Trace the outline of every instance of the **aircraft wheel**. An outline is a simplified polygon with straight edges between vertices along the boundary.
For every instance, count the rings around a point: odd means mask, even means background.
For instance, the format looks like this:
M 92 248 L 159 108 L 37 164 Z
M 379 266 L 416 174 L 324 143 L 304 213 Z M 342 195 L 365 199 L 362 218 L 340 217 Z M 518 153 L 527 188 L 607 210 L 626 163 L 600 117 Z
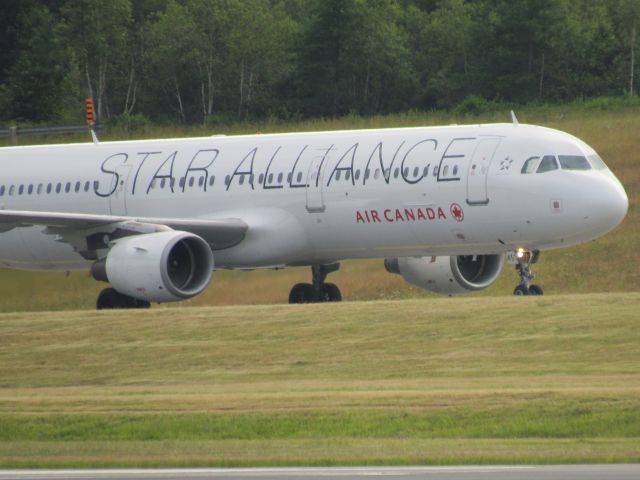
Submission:
M 121 309 L 144 308 L 150 308 L 150 302 L 136 299 L 122 294 L 112 288 L 106 288 L 101 291 L 98 297 L 96 305 L 97 310 L 108 309 Z
M 331 283 L 326 283 L 322 286 L 324 301 L 333 302 L 339 302 L 342 300 L 342 296 L 340 290 L 335 284 Z
M 305 283 L 298 283 L 291 289 L 289 297 L 289 304 L 294 304 L 311 303 L 313 296 L 313 288 L 311 284 Z
M 523 285 L 518 285 L 514 290 L 513 294 L 516 296 L 525 296 L 530 294 L 530 292 L 528 288 Z
M 540 286 L 533 284 L 534 285 L 530 285 L 529 290 L 530 294 L 533 295 L 543 295 L 543 290 Z

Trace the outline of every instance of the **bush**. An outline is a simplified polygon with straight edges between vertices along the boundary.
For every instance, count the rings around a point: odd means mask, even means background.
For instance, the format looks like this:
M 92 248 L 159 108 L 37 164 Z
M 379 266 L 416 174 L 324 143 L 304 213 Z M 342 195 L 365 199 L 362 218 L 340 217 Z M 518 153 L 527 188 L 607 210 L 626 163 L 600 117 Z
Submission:
M 108 125 L 112 130 L 130 133 L 135 132 L 140 132 L 145 130 L 152 125 L 147 117 L 140 113 L 131 115 L 129 114 L 124 114 L 114 117 L 107 122 Z
M 459 115 L 478 115 L 495 109 L 494 103 L 475 95 L 469 95 L 464 100 L 454 107 L 453 113 Z

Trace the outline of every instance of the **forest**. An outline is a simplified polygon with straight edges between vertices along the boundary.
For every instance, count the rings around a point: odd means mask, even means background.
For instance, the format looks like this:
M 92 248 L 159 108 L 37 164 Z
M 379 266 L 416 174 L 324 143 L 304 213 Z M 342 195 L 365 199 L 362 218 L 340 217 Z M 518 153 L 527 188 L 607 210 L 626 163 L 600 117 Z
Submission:
M 456 108 L 462 104 L 474 109 L 495 103 L 521 104 L 562 102 L 601 96 L 634 96 L 637 86 L 636 54 L 640 19 L 640 0 L 41 0 L 3 0 L 0 18 L 0 124 L 38 124 L 81 123 L 84 97 L 93 97 L 98 122 L 130 121 L 163 123 L 212 124 L 263 118 L 290 120 L 314 117 L 333 117 Z

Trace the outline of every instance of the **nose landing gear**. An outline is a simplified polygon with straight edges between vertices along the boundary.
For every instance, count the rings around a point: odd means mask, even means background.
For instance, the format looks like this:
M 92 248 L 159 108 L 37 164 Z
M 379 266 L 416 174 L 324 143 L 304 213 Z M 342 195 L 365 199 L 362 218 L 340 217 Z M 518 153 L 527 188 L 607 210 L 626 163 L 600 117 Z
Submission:
M 337 271 L 340 266 L 339 262 L 328 265 L 312 265 L 312 283 L 298 283 L 290 290 L 289 301 L 290 304 L 303 303 L 337 302 L 342 300 L 341 292 L 335 284 L 331 283 L 324 283 L 328 274 Z
M 520 277 L 520 284 L 515 288 L 513 293 L 517 296 L 532 295 L 543 295 L 544 292 L 540 286 L 535 284 L 530 284 L 530 282 L 535 276 L 531 271 L 530 266 L 538 261 L 540 253 L 540 250 L 528 251 L 519 248 L 515 255 L 516 262 L 515 267 Z

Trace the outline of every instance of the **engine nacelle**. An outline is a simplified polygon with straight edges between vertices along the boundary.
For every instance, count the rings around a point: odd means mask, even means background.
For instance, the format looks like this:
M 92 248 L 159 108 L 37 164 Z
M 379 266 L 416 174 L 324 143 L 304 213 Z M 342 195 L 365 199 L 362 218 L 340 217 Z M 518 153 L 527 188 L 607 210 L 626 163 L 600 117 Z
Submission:
M 461 294 L 486 288 L 495 282 L 501 272 L 504 262 L 504 255 L 470 255 L 468 256 L 414 257 L 389 258 L 385 260 L 385 268 L 391 273 L 400 274 L 407 282 L 424 289 L 438 293 L 451 294 Z
M 151 302 L 167 302 L 188 299 L 202 292 L 209 284 L 213 275 L 214 261 L 212 252 L 207 242 L 198 236 L 187 232 L 175 231 L 167 231 L 126 237 L 115 241 L 105 260 L 96 263 L 92 268 L 92 274 L 96 279 L 110 282 L 115 290 L 130 297 Z

